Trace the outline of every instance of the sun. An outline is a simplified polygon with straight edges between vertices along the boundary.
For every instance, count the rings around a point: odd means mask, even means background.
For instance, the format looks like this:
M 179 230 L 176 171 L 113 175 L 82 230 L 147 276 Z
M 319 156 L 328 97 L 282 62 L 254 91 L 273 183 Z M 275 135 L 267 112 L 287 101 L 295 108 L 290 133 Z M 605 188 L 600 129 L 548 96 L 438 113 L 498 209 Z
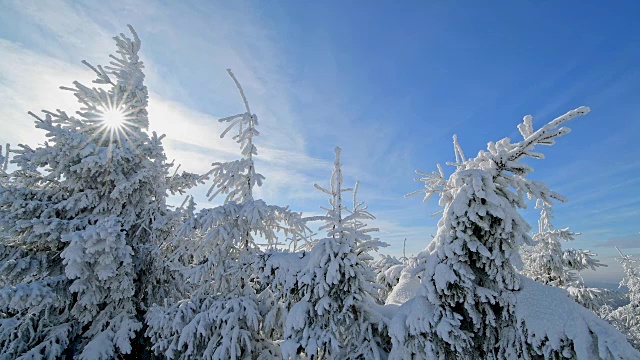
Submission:
M 108 144 L 110 149 L 113 143 L 118 146 L 123 146 L 127 143 L 131 143 L 131 141 L 139 135 L 135 129 L 139 128 L 137 119 L 137 115 L 140 107 L 131 106 L 127 101 L 125 96 L 121 97 L 117 90 L 112 94 L 108 94 L 109 96 L 94 107 L 92 113 L 87 118 L 94 129 L 94 137 L 97 137 L 99 144 Z
M 126 121 L 125 114 L 119 109 L 115 108 L 111 108 L 105 110 L 100 117 L 100 119 L 105 127 L 111 130 L 116 130 L 120 129 L 125 125 Z

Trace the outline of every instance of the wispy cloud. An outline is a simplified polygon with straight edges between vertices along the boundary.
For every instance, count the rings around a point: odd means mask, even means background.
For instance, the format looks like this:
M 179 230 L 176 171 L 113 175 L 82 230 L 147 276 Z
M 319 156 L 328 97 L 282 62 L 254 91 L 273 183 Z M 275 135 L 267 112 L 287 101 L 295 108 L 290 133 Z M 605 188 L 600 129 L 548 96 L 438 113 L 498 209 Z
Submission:
M 623 274 L 623 269 L 619 262 L 617 261 L 615 256 L 598 257 L 598 259 L 604 264 L 608 267 L 599 267 L 596 271 L 588 270 L 582 271 L 580 274 L 586 283 L 593 282 L 605 282 L 614 284 L 618 283 L 622 280 Z
M 143 38 L 142 56 L 147 68 L 147 81 L 151 90 L 149 105 L 150 129 L 161 134 L 167 134 L 164 143 L 169 158 L 182 165 L 182 170 L 201 172 L 208 171 L 212 162 L 239 158 L 238 144 L 229 138 L 221 139 L 219 135 L 224 129 L 218 118 L 242 111 L 242 104 L 235 88 L 224 70 L 228 66 L 233 67 L 249 96 L 253 111 L 262 119 L 259 129 L 263 135 L 256 139 L 259 155 L 256 159 L 260 170 L 268 179 L 262 188 L 257 189 L 259 195 L 275 201 L 282 199 L 322 199 L 313 189 L 313 182 L 331 173 L 331 162 L 307 155 L 303 148 L 304 140 L 294 125 L 299 120 L 291 111 L 285 90 L 287 80 L 263 67 L 276 67 L 273 52 L 260 37 L 264 33 L 249 21 L 238 35 L 234 21 L 240 15 L 237 9 L 232 18 L 217 13 L 218 21 L 197 14 L 197 9 L 186 7 L 171 9 L 156 2 L 150 2 L 144 7 L 135 8 L 134 16 L 151 15 L 152 18 L 176 21 L 175 10 L 189 17 L 194 27 L 217 27 L 207 31 L 214 35 L 229 34 L 227 39 L 219 38 L 214 42 L 205 41 L 206 37 L 173 39 L 167 27 L 155 27 L 142 17 L 138 23 L 144 29 L 149 28 L 166 39 L 169 47 L 193 46 L 189 50 L 211 58 L 214 66 L 221 68 L 214 87 L 225 89 L 224 93 L 217 90 L 211 94 L 218 106 L 205 113 L 153 90 L 158 88 L 170 95 L 175 95 L 175 78 L 166 76 L 163 69 L 146 56 Z M 57 89 L 61 85 L 67 85 L 75 79 L 89 85 L 93 77 L 92 72 L 78 63 L 80 59 L 105 58 L 113 48 L 110 32 L 97 23 L 104 18 L 109 27 L 115 26 L 109 19 L 116 19 L 112 10 L 103 8 L 102 18 L 96 18 L 94 9 L 63 2 L 40 4 L 32 3 L 24 5 L 14 2 L 13 6 L 18 12 L 44 29 L 52 41 L 38 41 L 35 50 L 7 40 L 0 40 L 0 48 L 4 56 L 0 69 L 0 116 L 10 124 L 0 140 L 23 143 L 31 143 L 44 139 L 33 127 L 33 122 L 25 111 L 37 109 L 62 109 L 72 112 L 79 107 L 72 94 Z M 254 56 L 243 57 L 241 53 L 253 46 L 262 55 L 259 59 Z M 62 20 L 74 22 L 74 26 L 65 26 Z M 211 61 L 200 66 L 212 66 Z M 226 15 L 233 11 L 225 9 Z
M 620 248 L 633 249 L 640 248 L 640 233 L 635 233 L 633 234 L 629 234 L 627 235 L 610 238 L 605 241 L 600 242 L 595 246 L 602 247 L 616 247 Z
M 60 0 L 54 0 L 45 2 L 33 1 L 25 1 L 9 0 L 11 9 L 24 17 L 23 21 L 30 21 L 35 27 L 40 29 L 41 33 L 31 39 L 37 46 L 39 51 L 65 61 L 79 61 L 75 56 L 82 53 L 83 58 L 91 61 L 106 60 L 108 54 L 104 54 L 104 49 L 109 49 L 112 45 L 111 37 L 115 35 L 105 30 L 93 20 L 93 14 L 82 8 L 78 2 L 68 2 Z
M 149 109 L 151 130 L 167 135 L 164 141 L 167 156 L 188 171 L 201 172 L 208 170 L 212 162 L 238 158 L 238 145 L 228 138 L 220 139 L 223 127 L 216 119 L 244 111 L 237 91 L 224 70 L 228 67 L 232 68 L 244 87 L 254 112 L 259 115 L 261 136 L 256 139 L 259 155 L 256 159 L 258 170 L 267 177 L 265 185 L 256 191 L 264 200 L 281 204 L 291 203 L 295 210 L 313 213 L 326 204 L 326 197 L 313 188 L 313 183 L 323 184 L 331 175 L 333 146 L 339 145 L 344 148 L 345 175 L 349 181 L 362 180 L 361 198 L 381 210 L 373 225 L 381 229 L 380 237 L 392 245 L 383 252 L 401 255 L 403 238 L 408 238 L 407 254 L 416 254 L 426 246 L 435 230 L 428 220 L 414 221 L 414 215 L 406 216 L 415 206 L 389 211 L 411 186 L 410 146 L 396 146 L 394 139 L 398 134 L 381 119 L 393 120 L 393 114 L 376 114 L 375 126 L 354 125 L 350 119 L 362 117 L 365 104 L 355 104 L 345 97 L 338 67 L 323 74 L 321 94 L 314 89 L 317 84 L 302 83 L 295 78 L 267 22 L 244 3 L 209 4 L 206 12 L 197 4 L 167 4 L 157 1 L 114 2 L 109 5 L 87 2 L 34 2 L 27 4 L 15 1 L 9 4 L 24 22 L 37 29 L 27 45 L 11 40 L 0 40 L 0 52 L 4 55 L 0 67 L 0 116 L 8 126 L 0 135 L 0 142 L 40 143 L 42 136 L 33 127 L 33 122 L 25 113 L 29 110 L 60 108 L 71 112 L 78 107 L 74 96 L 57 88 L 77 80 L 89 85 L 94 74 L 79 63 L 83 58 L 94 64 L 104 64 L 114 47 L 111 37 L 131 23 L 143 39 L 141 55 L 146 67 L 146 83 L 151 91 Z M 194 192 L 200 204 L 205 203 L 206 186 Z
M 69 92 L 64 92 L 58 88 L 62 85 L 70 85 L 72 79 L 87 80 L 92 76 L 78 66 L 72 65 L 60 60 L 46 56 L 41 53 L 27 49 L 20 45 L 12 42 L 0 39 L 0 52 L 3 58 L 0 62 L 0 117 L 5 125 L 0 133 L 0 140 L 4 142 L 27 142 L 40 141 L 44 140 L 44 134 L 34 129 L 33 123 L 34 119 L 27 115 L 27 111 L 37 112 L 43 109 L 67 109 L 72 112 L 79 107 L 77 101 Z

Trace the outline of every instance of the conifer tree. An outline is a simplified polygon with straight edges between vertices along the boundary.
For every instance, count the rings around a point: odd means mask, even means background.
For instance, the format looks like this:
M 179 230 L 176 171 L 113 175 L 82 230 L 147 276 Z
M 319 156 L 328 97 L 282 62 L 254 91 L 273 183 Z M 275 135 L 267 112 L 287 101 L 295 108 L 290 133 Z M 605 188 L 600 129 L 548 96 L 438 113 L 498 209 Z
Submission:
M 620 255 L 618 259 L 622 266 L 624 271 L 624 277 L 620 283 L 620 286 L 626 286 L 629 290 L 628 294 L 630 302 L 627 304 L 614 310 L 608 309 L 603 309 L 603 317 L 611 323 L 626 336 L 629 341 L 635 348 L 640 350 L 640 269 L 638 260 L 630 255 L 625 255 L 617 248 Z
M 3 150 L 1 144 L 0 147 L 0 175 L 5 176 L 8 168 L 9 157 L 10 149 L 10 145 L 6 144 L 5 148 L 5 152 L 3 156 Z
M 115 37 L 117 56 L 111 55 L 110 67 L 94 66 L 83 62 L 97 74 L 94 89 L 75 81 L 73 88 L 61 87 L 73 92 L 83 107 L 74 117 L 61 110 L 44 112 L 43 118 L 31 113 L 36 119 L 36 127 L 46 132 L 47 142 L 35 149 L 21 144 L 13 161 L 18 166 L 0 186 L 0 226 L 5 232 L 0 270 L 0 345 L 3 355 L 13 358 L 56 358 L 68 354 L 83 359 L 108 359 L 132 352 L 132 340 L 143 326 L 142 318 L 150 297 L 163 294 L 158 286 L 151 285 L 165 280 L 159 278 L 161 264 L 151 259 L 164 232 L 158 225 L 158 221 L 171 215 L 164 204 L 168 191 L 195 184 L 197 176 L 190 174 L 178 175 L 175 180 L 182 179 L 179 187 L 172 186 L 160 136 L 148 133 L 147 90 L 144 84 L 143 64 L 138 55 L 141 43 L 132 27 L 133 39 L 121 34 Z
M 259 134 L 256 128 L 259 119 L 251 111 L 243 90 L 233 73 L 228 70 L 242 98 L 246 112 L 219 120 L 230 124 L 221 137 L 235 129 L 239 132 L 233 138 L 240 146 L 242 159 L 224 163 L 214 163 L 210 174 L 213 183 L 208 193 L 211 200 L 219 195 L 227 195 L 223 205 L 193 214 L 193 203 L 188 207 L 192 215 L 179 230 L 172 244 L 171 260 L 183 273 L 191 289 L 186 297 L 176 302 L 167 302 L 152 309 L 147 317 L 150 326 L 147 332 L 154 342 L 154 351 L 170 359 L 181 358 L 228 359 L 262 358 L 267 359 L 279 357 L 279 351 L 270 336 L 274 331 L 263 331 L 264 319 L 269 317 L 272 309 L 268 305 L 273 299 L 265 294 L 256 294 L 256 264 L 262 250 L 256 241 L 256 236 L 267 242 L 267 248 L 273 248 L 279 243 L 278 236 L 285 236 L 294 241 L 300 241 L 307 229 L 299 213 L 290 211 L 288 207 L 269 205 L 262 200 L 254 200 L 254 188 L 261 185 L 264 177 L 256 172 L 253 157 L 258 154 L 253 138 Z
M 572 241 L 578 233 L 571 232 L 568 228 L 562 229 L 555 229 L 551 223 L 552 216 L 552 208 L 538 200 L 536 207 L 542 209 L 538 223 L 538 232 L 534 234 L 533 239 L 537 243 L 533 246 L 521 248 L 522 258 L 524 263 L 523 274 L 541 283 L 566 289 L 575 300 L 592 311 L 597 311 L 604 303 L 601 297 L 603 291 L 599 289 L 587 288 L 576 272 L 588 269 L 594 270 L 598 267 L 606 266 L 594 258 L 595 254 L 589 250 L 575 249 L 562 249 L 561 241 Z
M 318 241 L 311 249 L 306 267 L 299 273 L 297 278 L 300 300 L 294 304 L 287 316 L 285 327 L 285 339 L 281 346 L 284 359 L 296 359 L 305 356 L 310 359 L 380 359 L 380 332 L 384 330 L 382 320 L 372 309 L 376 288 L 374 284 L 374 274 L 367 263 L 370 258 L 368 252 L 384 244 L 370 236 L 363 222 L 374 217 L 366 211 L 365 205 L 354 200 L 354 207 L 347 212 L 342 199 L 343 193 L 352 190 L 342 188 L 342 172 L 340 160 L 340 148 L 336 148 L 335 164 L 329 190 L 315 184 L 316 188 L 330 196 L 330 208 L 326 208 L 327 214 L 322 218 L 326 223 L 319 229 L 327 231 L 327 237 Z
M 533 327 L 536 319 L 521 316 L 525 311 L 518 301 L 537 301 L 536 292 L 545 289 L 530 286 L 526 298 L 518 297 L 522 279 L 515 269 L 521 262 L 518 251 L 520 246 L 534 243 L 528 234 L 530 227 L 516 210 L 525 206 L 525 195 L 551 205 L 551 199 L 566 200 L 543 183 L 526 178 L 533 169 L 521 161 L 527 157 L 542 158 L 542 154 L 533 151 L 536 145 L 553 145 L 556 138 L 569 133 L 569 129 L 561 126 L 568 121 L 589 111 L 587 107 L 581 107 L 555 119 L 534 132 L 531 116 L 526 116 L 519 128 L 523 140 L 514 144 L 507 138 L 488 144 L 486 151 L 480 151 L 475 158 L 466 159 L 455 137 L 454 142 L 456 171 L 447 179 L 441 169 L 431 174 L 421 173 L 427 199 L 434 194 L 439 194 L 443 215 L 439 222 L 436 236 L 407 271 L 420 278 L 421 284 L 414 298 L 404 303 L 393 318 L 390 328 L 393 346 L 389 359 L 462 359 L 561 358 L 621 358 L 639 356 L 623 342 L 618 343 L 607 336 L 616 334 L 594 315 L 567 298 L 560 298 L 559 308 L 577 310 L 572 323 L 577 327 L 568 332 Z
M 378 291 L 378 298 L 380 303 L 384 304 L 388 296 L 396 285 L 399 283 L 401 274 L 406 266 L 403 262 L 392 256 L 381 254 L 379 258 L 371 262 L 371 266 L 376 274 L 376 282 L 382 286 Z

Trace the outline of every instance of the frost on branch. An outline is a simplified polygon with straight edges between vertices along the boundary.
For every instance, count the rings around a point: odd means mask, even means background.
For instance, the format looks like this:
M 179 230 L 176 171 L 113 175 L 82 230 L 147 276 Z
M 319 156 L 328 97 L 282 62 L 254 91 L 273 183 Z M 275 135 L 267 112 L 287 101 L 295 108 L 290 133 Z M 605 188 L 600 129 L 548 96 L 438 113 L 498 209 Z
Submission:
M 228 127 L 222 132 L 221 137 L 224 137 L 227 133 L 236 128 L 238 132 L 233 138 L 240 146 L 243 159 L 225 163 L 214 163 L 212 168 L 213 184 L 207 194 L 211 200 L 219 194 L 227 194 L 225 202 L 235 201 L 240 203 L 253 200 L 253 190 L 254 186 L 261 186 L 265 177 L 256 172 L 254 163 L 253 156 L 258 154 L 257 149 L 253 143 L 253 138 L 260 134 L 255 128 L 258 123 L 257 115 L 251 113 L 250 107 L 243 90 L 236 78 L 230 69 L 226 69 L 228 73 L 233 80 L 240 94 L 244 104 L 246 112 L 220 119 L 219 121 L 229 123 Z
M 297 276 L 298 300 L 292 307 L 286 318 L 284 335 L 285 339 L 281 346 L 283 357 L 287 359 L 298 359 L 304 354 L 308 358 L 355 359 L 381 359 L 380 345 L 385 331 L 382 319 L 372 308 L 377 290 L 374 284 L 374 274 L 368 264 L 370 256 L 366 253 L 384 244 L 369 235 L 364 222 L 374 217 L 366 211 L 365 205 L 354 200 L 354 207 L 348 210 L 343 204 L 342 199 L 343 193 L 350 190 L 342 188 L 342 172 L 340 160 L 340 148 L 336 148 L 336 159 L 329 190 L 316 185 L 319 190 L 330 196 L 330 207 L 324 217 L 325 224 L 320 228 L 327 231 L 327 237 L 317 242 L 310 251 L 306 265 Z
M 526 178 L 533 168 L 522 162 L 525 157 L 542 158 L 542 154 L 534 152 L 537 145 L 552 145 L 557 138 L 567 134 L 570 129 L 560 126 L 568 121 L 589 111 L 587 107 L 581 107 L 555 119 L 534 132 L 531 116 L 527 116 L 519 127 L 523 140 L 513 143 L 507 138 L 488 144 L 486 151 L 480 151 L 476 157 L 466 159 L 456 138 L 454 144 L 456 160 L 454 173 L 446 180 L 443 170 L 423 176 L 425 195 L 438 194 L 443 211 L 435 238 L 405 272 L 408 276 L 419 277 L 421 284 L 417 290 L 406 289 L 416 295 L 403 305 L 392 321 L 390 331 L 393 344 L 389 359 L 426 358 L 493 359 L 551 357 L 565 356 L 572 357 L 584 348 L 592 350 L 591 358 L 625 358 L 629 353 L 625 343 L 618 338 L 600 339 L 610 337 L 612 332 L 597 332 L 591 337 L 574 337 L 561 334 L 543 343 L 532 340 L 517 313 L 521 280 L 515 268 L 521 262 L 518 251 L 522 245 L 534 245 L 529 233 L 530 227 L 516 210 L 525 207 L 525 195 L 551 205 L 551 199 L 564 201 L 563 197 L 552 191 L 545 184 Z M 410 280 L 399 284 L 412 287 Z M 573 303 L 571 299 L 565 297 L 563 301 Z M 545 301 L 536 297 L 534 301 Z
M 264 318 L 263 331 L 268 338 L 280 340 L 284 338 L 285 322 L 286 317 L 292 306 L 300 300 L 302 295 L 299 290 L 297 279 L 298 274 L 307 266 L 309 258 L 307 251 L 292 252 L 274 249 L 266 252 L 259 257 L 257 279 L 260 289 L 261 306 L 267 307 L 268 309 Z

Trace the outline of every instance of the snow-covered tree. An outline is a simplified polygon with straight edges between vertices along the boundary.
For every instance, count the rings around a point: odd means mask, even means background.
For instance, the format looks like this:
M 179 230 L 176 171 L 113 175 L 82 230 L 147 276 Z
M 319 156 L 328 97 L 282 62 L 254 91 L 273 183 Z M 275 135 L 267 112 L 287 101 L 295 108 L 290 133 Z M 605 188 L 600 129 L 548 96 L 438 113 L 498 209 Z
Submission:
M 626 255 L 616 248 L 620 254 L 618 260 L 622 265 L 624 272 L 624 277 L 620 283 L 620 286 L 625 286 L 630 290 L 628 292 L 630 303 L 618 308 L 614 310 L 607 310 L 603 311 L 603 317 L 610 322 L 624 334 L 626 335 L 629 341 L 635 348 L 640 350 L 640 272 L 639 261 L 630 255 Z
M 3 150 L 1 144 L 0 147 L 0 174 L 5 175 L 8 168 L 8 164 L 10 155 L 10 146 L 8 143 L 5 147 L 5 151 L 4 156 L 2 150 Z
M 132 340 L 143 326 L 142 319 L 146 306 L 153 296 L 162 294 L 158 269 L 162 264 L 152 258 L 166 230 L 156 226 L 159 220 L 171 215 L 166 208 L 165 199 L 172 186 L 160 136 L 148 133 L 147 90 L 144 84 L 143 64 L 138 55 L 141 43 L 132 27 L 133 39 L 121 34 L 115 37 L 117 50 L 108 67 L 92 66 L 83 62 L 97 74 L 94 89 L 74 81 L 74 88 L 61 88 L 73 92 L 83 107 L 74 117 L 61 110 L 54 112 L 44 111 L 44 117 L 36 117 L 36 127 L 46 132 L 47 142 L 35 149 L 21 144 L 13 161 L 19 168 L 11 173 L 0 189 L 0 226 L 5 232 L 1 265 L 0 314 L 0 344 L 2 355 L 11 358 L 55 358 L 71 353 L 81 359 L 99 359 L 114 358 L 132 352 Z M 197 175 L 177 175 L 192 186 Z
M 421 283 L 414 297 L 402 305 L 392 321 L 389 332 L 394 343 L 389 359 L 450 359 L 572 358 L 637 358 L 638 354 L 623 340 L 609 337 L 615 330 L 586 310 L 576 316 L 584 321 L 572 320 L 576 327 L 571 332 L 564 329 L 545 332 L 534 326 L 530 316 L 521 316 L 523 312 L 542 306 L 543 299 L 536 298 L 536 287 L 527 285 L 528 297 L 518 298 L 522 280 L 515 267 L 521 263 L 518 251 L 521 245 L 534 243 L 528 234 L 530 227 L 516 210 L 525 206 L 525 195 L 551 205 L 551 199 L 564 200 L 562 196 L 550 190 L 545 184 L 526 178 L 533 169 L 522 161 L 525 157 L 542 158 L 542 154 L 533 151 L 537 145 L 553 145 L 556 138 L 569 133 L 569 129 L 561 126 L 568 121 L 589 111 L 587 107 L 581 107 L 555 119 L 534 132 L 530 115 L 518 127 L 524 140 L 512 144 L 509 138 L 487 144 L 487 151 L 480 151 L 475 158 L 466 159 L 455 137 L 454 142 L 456 171 L 447 179 L 441 169 L 431 174 L 421 173 L 427 199 L 434 194 L 439 194 L 443 215 L 439 222 L 436 236 L 407 271 L 419 278 Z M 556 306 L 562 309 L 582 308 L 566 296 Z M 535 307 L 518 304 L 521 299 L 534 302 Z
M 552 208 L 547 204 L 541 201 L 537 201 L 536 207 L 542 210 L 538 224 L 538 232 L 534 234 L 533 239 L 537 243 L 530 247 L 523 247 L 521 253 L 524 264 L 523 274 L 541 283 L 566 289 L 574 299 L 592 311 L 596 311 L 604 304 L 600 294 L 604 291 L 599 289 L 587 288 L 581 278 L 576 272 L 589 269 L 594 270 L 598 267 L 606 266 L 593 257 L 597 255 L 589 250 L 575 249 L 562 249 L 562 241 L 568 242 L 575 239 L 573 238 L 580 233 L 571 232 L 568 228 L 562 229 L 555 229 L 551 223 L 552 216 Z
M 359 181 L 356 181 L 353 189 L 343 189 L 343 190 L 352 192 L 352 208 L 346 207 L 343 209 L 352 216 L 349 221 L 350 226 L 356 231 L 365 235 L 371 234 L 379 232 L 378 228 L 371 227 L 364 221 L 376 219 L 368 210 L 368 206 L 363 201 L 359 201 L 357 197 L 359 186 Z M 370 262 L 374 259 L 369 253 L 369 251 L 377 250 L 380 247 L 385 247 L 389 245 L 379 240 L 379 239 L 369 235 L 368 237 L 360 238 L 361 237 L 355 238 L 356 246 L 367 245 L 362 249 L 368 249 L 361 254 L 361 258 Z M 328 230 L 330 225 L 326 224 L 320 230 L 324 229 Z M 328 190 L 320 187 L 320 190 L 327 194 Z M 332 211 L 334 210 L 325 208 L 326 211 Z
M 389 294 L 398 283 L 402 272 L 407 265 L 395 257 L 388 255 L 380 254 L 379 258 L 370 262 L 372 268 L 376 274 L 376 282 L 382 286 L 378 291 L 378 298 L 380 303 L 384 304 Z
M 380 359 L 380 332 L 384 331 L 381 317 L 372 309 L 375 304 L 374 274 L 368 264 L 369 252 L 384 244 L 369 235 L 363 222 L 374 218 L 362 203 L 354 202 L 354 207 L 348 211 L 342 200 L 343 193 L 353 189 L 342 189 L 342 172 L 340 160 L 340 148 L 336 148 L 335 164 L 329 190 L 316 185 L 315 187 L 330 196 L 330 207 L 325 209 L 328 213 L 322 219 L 326 222 L 319 230 L 327 230 L 327 237 L 318 241 L 311 249 L 306 267 L 297 275 L 297 286 L 301 300 L 295 303 L 287 315 L 285 327 L 285 339 L 281 346 L 283 357 L 287 359 L 296 359 L 305 356 L 310 359 Z
M 279 333 L 272 328 L 264 332 L 265 319 L 274 316 L 272 312 L 282 310 L 273 307 L 275 299 L 267 292 L 256 295 L 256 266 L 261 250 L 257 240 L 266 241 L 268 248 L 273 248 L 280 242 L 279 237 L 285 236 L 296 241 L 303 237 L 307 229 L 299 213 L 293 212 L 286 207 L 268 205 L 262 200 L 254 200 L 253 188 L 262 184 L 264 177 L 256 172 L 253 157 L 258 153 L 252 139 L 259 134 L 255 127 L 258 123 L 257 116 L 252 113 L 242 88 L 231 71 L 227 70 L 241 94 L 246 112 L 219 120 L 230 124 L 220 137 L 237 128 L 238 133 L 233 138 L 240 144 L 242 159 L 224 163 L 214 163 L 210 174 L 214 180 L 209 192 L 211 200 L 218 195 L 227 195 L 223 205 L 193 214 L 193 203 L 189 207 L 192 214 L 179 230 L 172 244 L 171 261 L 183 272 L 191 290 L 187 297 L 176 302 L 167 302 L 152 309 L 147 317 L 150 327 L 146 333 L 153 339 L 155 352 L 171 359 L 181 358 L 228 359 L 263 358 L 276 358 L 279 351 L 269 336 Z
M 0 187 L 8 178 L 8 174 L 7 174 L 10 156 L 10 145 L 6 143 L 5 150 L 4 148 L 5 152 L 3 155 L 3 149 L 1 145 L 0 146 Z
M 278 249 L 272 249 L 263 254 L 259 258 L 257 276 L 257 282 L 262 289 L 259 296 L 265 300 L 260 302 L 262 306 L 269 306 L 269 310 L 267 314 L 264 318 L 263 327 L 263 332 L 272 339 L 276 339 L 280 340 L 284 339 L 285 321 L 288 313 L 294 304 L 300 301 L 302 295 L 299 289 L 297 279 L 298 275 L 307 265 L 309 258 L 309 253 L 304 250 L 294 252 Z

